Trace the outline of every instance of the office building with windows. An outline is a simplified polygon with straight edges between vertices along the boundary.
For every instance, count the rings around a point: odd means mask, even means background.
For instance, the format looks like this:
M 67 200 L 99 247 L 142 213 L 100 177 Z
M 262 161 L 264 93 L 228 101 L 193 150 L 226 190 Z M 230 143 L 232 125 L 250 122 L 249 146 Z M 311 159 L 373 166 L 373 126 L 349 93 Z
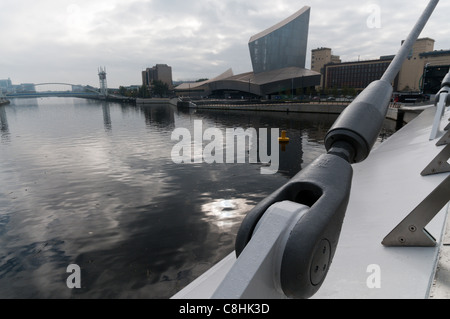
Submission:
M 151 68 L 147 68 L 146 70 L 142 71 L 142 82 L 144 86 L 150 87 L 154 81 L 160 81 L 168 85 L 169 89 L 173 88 L 172 72 L 172 68 L 166 64 L 158 64 Z
M 337 89 L 350 88 L 361 91 L 373 81 L 380 79 L 392 61 L 395 56 L 384 56 L 375 60 L 347 62 L 342 63 L 338 57 L 331 54 L 331 49 L 327 48 L 320 48 L 311 51 L 312 70 L 322 73 L 321 88 L 328 89 Z M 421 38 L 416 41 L 409 55 L 403 64 L 401 69 L 393 84 L 395 91 L 404 92 L 423 92 L 425 85 L 427 91 L 433 90 L 437 86 L 436 82 L 442 81 L 443 76 L 439 77 L 450 65 L 450 50 L 434 50 L 435 40 L 428 38 Z M 427 72 L 434 72 L 428 76 L 426 78 Z

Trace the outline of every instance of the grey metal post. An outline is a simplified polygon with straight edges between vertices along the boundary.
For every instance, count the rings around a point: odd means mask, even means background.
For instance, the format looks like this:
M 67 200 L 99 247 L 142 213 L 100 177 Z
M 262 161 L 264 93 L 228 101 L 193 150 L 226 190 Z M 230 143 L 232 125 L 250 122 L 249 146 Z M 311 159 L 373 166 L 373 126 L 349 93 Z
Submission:
M 437 5 L 440 0 L 431 0 L 423 13 L 419 19 L 411 32 L 403 44 L 401 48 L 388 68 L 381 79 L 382 80 L 392 83 L 400 70 L 402 66 L 413 46 L 426 24 Z
M 325 143 L 327 150 L 331 149 L 335 143 L 344 141 L 351 145 L 355 153 L 354 159 L 350 160 L 354 163 L 360 162 L 366 159 L 378 137 L 384 121 L 393 92 L 392 83 L 400 70 L 404 62 L 439 1 L 440 0 L 431 0 L 407 38 L 404 42 L 398 53 L 380 80 L 371 83 L 344 111 L 332 127 L 326 136 Z

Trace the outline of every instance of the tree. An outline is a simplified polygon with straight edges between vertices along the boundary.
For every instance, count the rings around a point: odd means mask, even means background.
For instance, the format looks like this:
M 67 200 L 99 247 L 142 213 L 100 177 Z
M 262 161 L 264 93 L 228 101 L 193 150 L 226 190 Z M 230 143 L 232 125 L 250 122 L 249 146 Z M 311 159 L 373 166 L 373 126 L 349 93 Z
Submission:
M 150 92 L 148 86 L 144 85 L 142 85 L 139 90 L 138 95 L 138 96 L 142 98 L 146 98 L 150 97 Z
M 336 97 L 338 94 L 338 90 L 336 86 L 333 86 L 332 91 L 331 89 L 332 95 Z
M 121 86 L 119 88 L 119 94 L 123 96 L 126 96 L 127 92 L 127 89 L 125 87 Z
M 153 82 L 153 92 L 154 94 L 162 97 L 167 95 L 169 91 L 169 88 L 168 84 L 158 80 L 157 80 Z

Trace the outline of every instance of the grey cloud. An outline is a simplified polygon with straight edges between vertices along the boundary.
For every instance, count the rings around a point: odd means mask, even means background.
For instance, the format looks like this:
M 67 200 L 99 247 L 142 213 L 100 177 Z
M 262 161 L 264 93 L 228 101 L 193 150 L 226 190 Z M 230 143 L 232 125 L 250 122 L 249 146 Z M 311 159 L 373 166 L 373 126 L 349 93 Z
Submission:
M 236 0 L 232 1 L 207 0 L 195 1 L 175 0 L 97 1 L 93 2 L 81 0 L 71 2 L 45 0 L 41 1 L 15 0 L 0 3 L 0 29 L 9 31 L 2 35 L 2 41 L 10 45 L 2 47 L 0 54 L 0 78 L 11 78 L 13 82 L 44 81 L 50 78 L 69 77 L 61 80 L 94 85 L 99 84 L 95 74 L 98 66 L 105 65 L 108 69 L 108 84 L 112 86 L 140 84 L 140 69 L 159 63 L 172 65 L 175 79 L 216 76 L 231 67 L 236 73 L 250 71 L 251 65 L 247 45 L 250 37 L 287 17 L 305 5 L 312 6 L 309 34 L 309 50 L 322 46 L 330 47 L 345 60 L 364 58 L 376 58 L 381 55 L 396 54 L 401 42 L 427 3 L 403 0 L 343 1 L 312 0 L 308 3 L 301 1 Z M 450 44 L 447 39 L 449 3 L 441 2 L 422 35 L 436 39 L 436 48 L 450 49 Z M 370 29 L 366 23 L 370 13 L 367 9 L 370 4 L 379 6 L 381 14 L 381 29 Z

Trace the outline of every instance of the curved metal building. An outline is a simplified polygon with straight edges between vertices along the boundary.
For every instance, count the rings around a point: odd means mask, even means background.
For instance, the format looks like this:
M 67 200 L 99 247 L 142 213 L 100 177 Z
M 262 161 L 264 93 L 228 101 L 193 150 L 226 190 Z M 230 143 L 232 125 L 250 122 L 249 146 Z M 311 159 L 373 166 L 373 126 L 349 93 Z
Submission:
M 321 73 L 305 69 L 310 12 L 311 7 L 305 6 L 294 14 L 277 24 L 251 37 L 249 43 L 250 54 L 253 68 L 253 72 L 234 75 L 231 69 L 214 79 L 197 83 L 186 83 L 179 86 L 175 89 L 179 95 L 199 96 L 218 95 L 244 95 L 269 96 L 287 92 L 293 93 L 300 91 L 304 92 L 304 88 L 320 85 Z
M 249 46 L 254 74 L 291 67 L 305 68 L 309 27 L 310 11 L 310 7 L 306 6 L 291 16 L 270 28 L 251 37 L 249 42 Z

